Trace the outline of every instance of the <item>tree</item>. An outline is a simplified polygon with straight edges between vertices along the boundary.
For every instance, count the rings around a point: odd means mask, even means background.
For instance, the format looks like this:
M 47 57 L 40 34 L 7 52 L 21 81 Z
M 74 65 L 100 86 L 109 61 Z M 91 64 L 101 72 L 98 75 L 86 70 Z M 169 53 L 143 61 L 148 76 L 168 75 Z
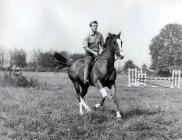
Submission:
M 42 67 L 47 68 L 53 68 L 54 66 L 54 60 L 55 60 L 54 56 L 52 52 L 40 52 L 38 60 L 38 64 Z
M 127 72 L 128 72 L 128 68 L 135 69 L 133 68 L 137 68 L 137 67 L 133 62 L 132 60 L 127 60 L 129 61 L 125 62 L 124 67 L 124 71 Z
M 147 66 L 148 65 L 144 64 L 142 66 L 142 71 L 146 71 L 147 70 Z
M 12 70 L 13 64 L 14 66 L 13 57 L 13 50 L 9 50 L 9 69 L 8 67 L 9 71 L 9 76 L 11 77 Z
M 3 48 L 4 47 L 0 47 L 0 68 L 2 68 L 4 63 L 5 52 Z
M 60 54 L 64 57 L 68 59 L 70 55 L 67 51 L 61 51 Z
M 181 44 L 182 38 L 182 25 L 178 24 L 168 24 L 163 28 L 162 28 L 159 34 L 152 39 L 150 46 L 150 53 L 152 61 L 151 68 L 155 70 L 164 70 L 164 71 L 168 70 L 168 68 L 175 65 L 175 61 L 174 60 L 176 56 L 176 52 L 180 49 L 182 48 L 182 42 Z
M 39 63 L 40 52 L 41 53 L 43 52 L 39 49 L 36 50 L 33 50 L 33 52 L 31 56 L 31 63 L 29 63 L 29 66 L 34 67 L 33 69 L 34 71 L 38 71 Z
M 71 55 L 70 58 L 74 60 L 81 59 L 79 58 L 84 58 L 84 54 L 75 53 Z
M 26 58 L 27 56 L 24 50 L 22 49 L 16 49 L 13 51 L 12 58 L 14 62 L 14 65 L 20 68 L 20 76 L 22 76 L 22 69 L 26 64 Z

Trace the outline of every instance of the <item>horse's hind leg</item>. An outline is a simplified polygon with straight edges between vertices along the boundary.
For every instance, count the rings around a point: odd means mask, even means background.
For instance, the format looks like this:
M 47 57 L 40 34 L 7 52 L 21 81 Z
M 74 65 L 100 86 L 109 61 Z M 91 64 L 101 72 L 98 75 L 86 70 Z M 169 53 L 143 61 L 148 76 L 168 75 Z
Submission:
M 85 108 L 87 111 L 88 112 L 92 111 L 91 110 L 87 104 L 85 103 L 83 99 L 86 94 L 88 90 L 88 87 L 90 86 L 86 85 L 82 85 L 81 83 L 81 90 L 82 88 L 80 100 L 82 104 Z
M 83 108 L 81 107 L 84 107 L 87 111 L 88 112 L 92 111 L 91 110 L 88 105 L 84 102 L 83 97 L 84 97 L 86 93 L 84 93 L 88 91 L 85 89 L 84 91 L 82 87 L 82 91 L 80 91 L 81 86 L 80 85 L 77 81 L 74 81 L 73 84 L 75 88 L 77 94 L 77 98 L 79 102 L 79 104 L 80 114 L 83 115 Z M 88 87 L 87 88 L 88 90 Z
M 116 115 L 116 117 L 121 118 L 121 114 L 120 113 L 118 99 L 116 93 L 116 88 L 115 84 L 113 84 L 110 86 L 109 87 L 111 91 L 111 94 L 113 101 L 115 105 Z
M 83 106 L 81 102 L 80 88 L 80 86 L 78 82 L 73 81 L 73 84 L 77 94 L 77 98 L 79 102 L 79 104 L 80 114 L 83 115 L 83 110 L 82 106 Z

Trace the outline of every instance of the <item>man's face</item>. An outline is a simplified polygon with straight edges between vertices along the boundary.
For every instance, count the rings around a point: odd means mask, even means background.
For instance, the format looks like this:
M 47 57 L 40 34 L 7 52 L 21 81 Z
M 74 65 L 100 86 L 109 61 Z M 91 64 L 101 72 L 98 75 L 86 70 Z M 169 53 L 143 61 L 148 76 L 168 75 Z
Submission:
M 91 29 L 93 32 L 97 31 L 98 24 L 94 23 L 91 25 Z

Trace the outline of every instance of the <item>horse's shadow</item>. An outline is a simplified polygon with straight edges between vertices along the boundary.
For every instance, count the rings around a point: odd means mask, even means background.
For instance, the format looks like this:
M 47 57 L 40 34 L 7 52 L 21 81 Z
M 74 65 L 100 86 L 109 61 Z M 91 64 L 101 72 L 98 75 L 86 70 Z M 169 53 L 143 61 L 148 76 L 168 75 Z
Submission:
M 126 120 L 135 116 L 152 116 L 160 113 L 161 111 L 158 109 L 152 109 L 154 110 L 150 109 L 146 110 L 148 109 L 134 108 L 129 110 L 128 110 L 124 112 L 125 111 L 120 111 L 121 113 L 122 118 L 120 119 L 125 120 Z M 103 113 L 107 113 L 113 116 L 117 115 L 116 114 L 116 111 L 114 110 L 110 110 L 104 107 L 100 107 L 102 108 L 93 108 L 94 111 Z
M 122 118 L 125 119 L 125 120 L 135 116 L 152 116 L 160 113 L 160 111 L 156 109 L 153 110 L 149 109 L 151 110 L 136 108 L 134 108 L 125 112 L 122 112 Z

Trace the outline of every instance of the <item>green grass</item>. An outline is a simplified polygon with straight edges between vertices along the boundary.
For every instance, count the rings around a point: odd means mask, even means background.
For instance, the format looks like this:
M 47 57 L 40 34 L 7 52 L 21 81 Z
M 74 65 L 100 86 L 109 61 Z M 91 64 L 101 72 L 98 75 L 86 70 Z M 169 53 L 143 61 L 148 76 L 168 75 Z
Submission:
M 0 140 L 26 140 L 37 139 L 44 140 L 77 139 L 93 139 L 144 140 L 169 140 L 173 139 L 176 140 L 182 138 L 182 91 L 178 89 L 143 87 L 127 87 L 127 77 L 123 75 L 119 75 L 117 79 L 117 90 L 120 109 L 122 113 L 122 118 L 118 120 L 115 116 L 114 106 L 110 95 L 105 102 L 103 107 L 97 110 L 92 107 L 100 101 L 101 95 L 95 88 L 90 87 L 88 93 L 86 96 L 85 100 L 92 109 L 92 113 L 86 113 L 82 116 L 79 115 L 79 108 L 72 82 L 67 78 L 67 74 L 61 73 L 59 75 L 55 75 L 52 73 L 25 73 L 27 77 L 37 76 L 38 80 L 47 84 L 47 88 L 42 89 L 40 88 L 26 88 L 4 87 L 0 87 Z

